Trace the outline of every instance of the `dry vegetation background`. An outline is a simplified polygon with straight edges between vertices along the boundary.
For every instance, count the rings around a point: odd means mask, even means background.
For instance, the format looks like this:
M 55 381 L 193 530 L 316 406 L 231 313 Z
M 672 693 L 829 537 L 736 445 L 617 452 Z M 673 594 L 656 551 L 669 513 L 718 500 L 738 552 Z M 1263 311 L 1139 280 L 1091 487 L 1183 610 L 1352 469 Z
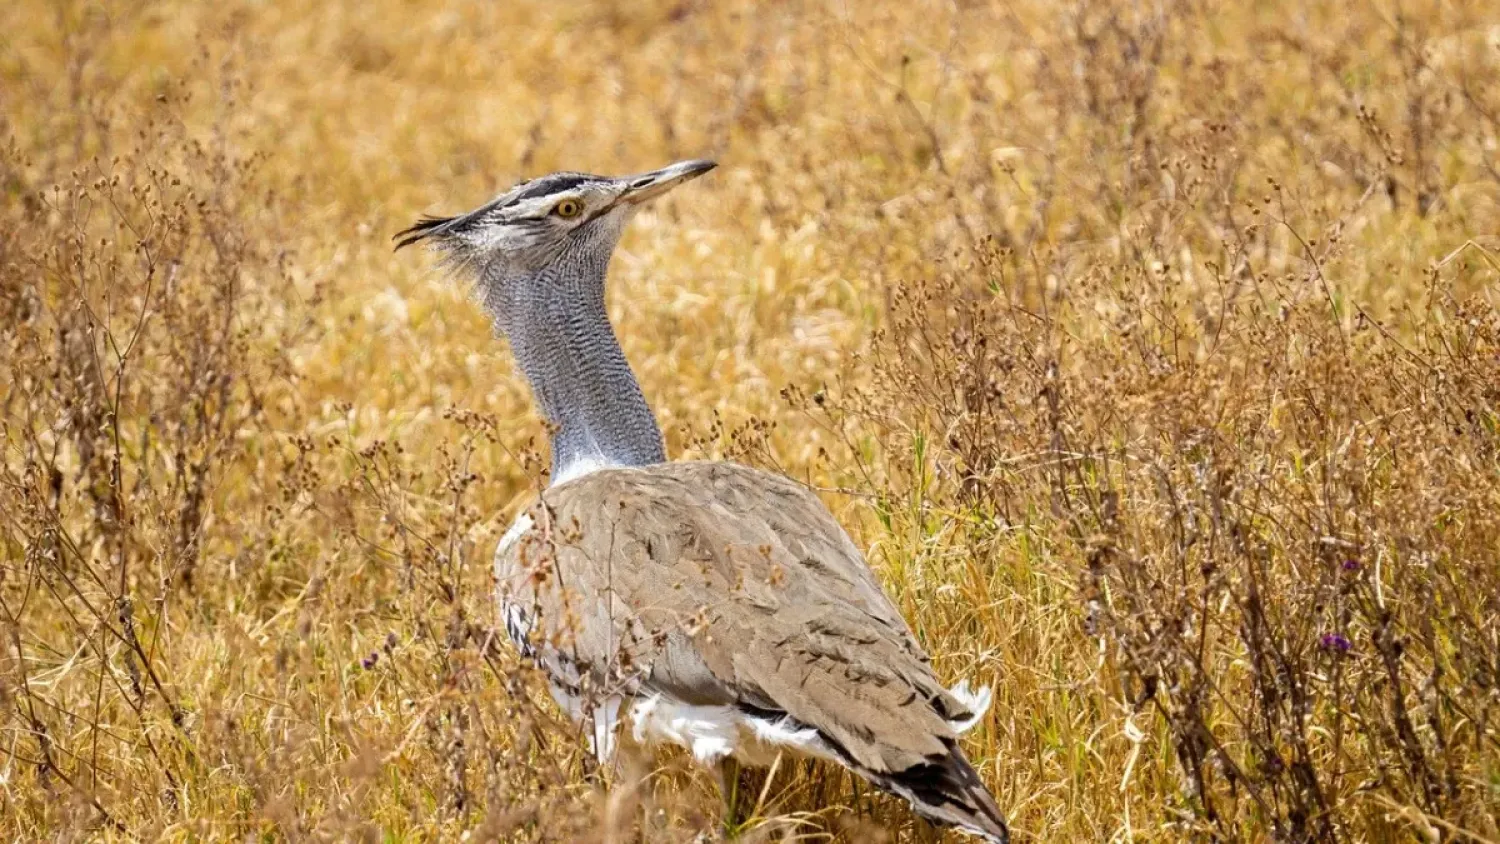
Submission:
M 638 219 L 612 266 L 610 307 L 676 456 L 726 457 L 777 468 L 821 486 L 948 677 L 995 684 L 997 703 L 965 746 L 1025 840 L 1500 841 L 1500 19 L 1479 0 L 834 3 L 306 3 L 23 0 L 0 7 L 0 837 L 19 839 L 565 840 L 602 838 L 641 823 L 645 841 L 684 840 L 718 823 L 715 791 L 668 756 L 649 788 L 601 796 L 578 738 L 507 648 L 494 646 L 487 563 L 497 537 L 538 484 L 540 425 L 486 320 L 418 254 L 391 255 L 388 237 L 423 211 L 464 211 L 520 178 L 558 168 L 627 173 L 706 154 L 723 167 Z M 771 780 L 746 777 L 758 805 L 743 837 L 930 840 L 934 832 L 838 772 L 786 763 Z

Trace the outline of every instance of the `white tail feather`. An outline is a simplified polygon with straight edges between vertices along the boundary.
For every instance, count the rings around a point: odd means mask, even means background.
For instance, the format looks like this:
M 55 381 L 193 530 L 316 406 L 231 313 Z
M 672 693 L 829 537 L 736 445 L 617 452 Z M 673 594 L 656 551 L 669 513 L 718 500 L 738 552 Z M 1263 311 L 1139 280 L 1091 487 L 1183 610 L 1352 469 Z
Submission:
M 971 692 L 967 679 L 961 681 L 949 690 L 949 693 L 967 708 L 971 713 L 970 718 L 950 720 L 949 725 L 959 734 L 965 733 L 980 722 L 992 703 L 991 689 L 987 686 L 982 686 Z

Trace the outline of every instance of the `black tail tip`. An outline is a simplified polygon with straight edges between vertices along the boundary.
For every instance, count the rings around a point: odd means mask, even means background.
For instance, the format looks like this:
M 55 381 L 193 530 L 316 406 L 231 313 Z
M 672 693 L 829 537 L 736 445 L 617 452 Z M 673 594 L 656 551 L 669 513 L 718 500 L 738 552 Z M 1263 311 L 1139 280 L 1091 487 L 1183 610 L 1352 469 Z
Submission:
M 972 766 L 957 748 L 950 745 L 949 754 L 899 772 L 871 778 L 879 785 L 909 800 L 917 812 L 934 823 L 952 828 L 993 844 L 1008 844 L 1010 837 L 1008 826 L 1002 812 Z

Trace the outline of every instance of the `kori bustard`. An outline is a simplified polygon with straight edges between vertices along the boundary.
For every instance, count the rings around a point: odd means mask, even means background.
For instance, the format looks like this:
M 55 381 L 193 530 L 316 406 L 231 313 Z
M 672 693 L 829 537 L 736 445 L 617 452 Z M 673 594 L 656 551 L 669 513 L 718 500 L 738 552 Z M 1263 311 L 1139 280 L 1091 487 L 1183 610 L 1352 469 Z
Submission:
M 716 164 L 698 159 L 622 179 L 564 171 L 522 183 L 467 215 L 423 219 L 397 235 L 397 249 L 426 240 L 461 274 L 471 277 L 481 303 L 507 341 L 552 432 L 550 484 L 501 540 L 494 561 L 502 620 L 515 644 L 547 673 L 555 699 L 591 731 L 593 750 L 602 762 L 614 752 L 619 727 L 640 745 L 679 743 L 699 762 L 767 765 L 783 750 L 841 764 L 877 786 L 905 798 L 925 817 L 998 843 L 1009 837 L 1002 813 L 957 745 L 958 736 L 978 722 L 991 701 L 988 688 L 946 687 L 853 543 L 813 492 L 786 478 L 728 462 L 667 462 L 660 430 L 607 319 L 604 300 L 606 270 L 623 228 L 641 204 L 711 170 Z

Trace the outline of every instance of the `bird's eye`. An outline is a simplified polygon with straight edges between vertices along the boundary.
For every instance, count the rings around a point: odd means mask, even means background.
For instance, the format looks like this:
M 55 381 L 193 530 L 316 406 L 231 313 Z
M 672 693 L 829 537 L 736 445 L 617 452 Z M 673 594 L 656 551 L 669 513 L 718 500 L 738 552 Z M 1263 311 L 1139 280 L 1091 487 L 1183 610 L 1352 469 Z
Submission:
M 560 202 L 554 207 L 553 212 L 558 216 L 565 219 L 569 219 L 578 216 L 582 210 L 582 204 L 576 200 L 570 199 L 565 199 Z

